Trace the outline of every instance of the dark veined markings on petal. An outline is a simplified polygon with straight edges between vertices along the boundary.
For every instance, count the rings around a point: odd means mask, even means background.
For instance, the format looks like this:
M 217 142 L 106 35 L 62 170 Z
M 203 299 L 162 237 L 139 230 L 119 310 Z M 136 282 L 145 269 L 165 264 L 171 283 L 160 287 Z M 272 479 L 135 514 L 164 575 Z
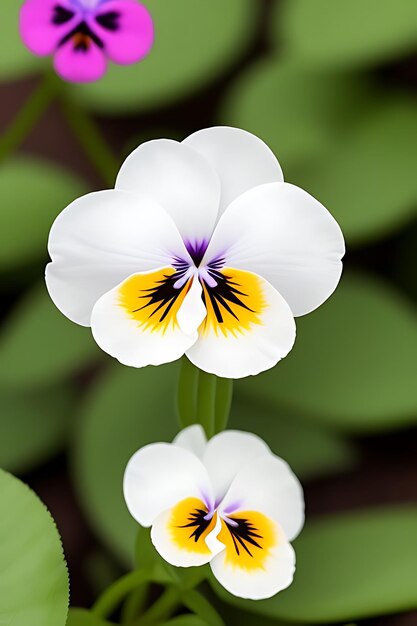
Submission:
M 52 23 L 56 25 L 62 25 L 68 22 L 74 17 L 75 13 L 68 9 L 57 4 L 53 9 Z
M 230 515 L 222 520 L 222 529 L 217 539 L 226 546 L 225 556 L 225 563 L 233 567 L 237 567 L 249 570 L 264 569 L 271 552 L 278 544 L 279 540 L 278 531 L 273 521 L 269 518 L 261 513 L 254 511 L 241 512 L 237 515 Z
M 180 528 L 190 528 L 192 531 L 189 538 L 192 539 L 197 543 L 201 537 L 209 527 L 211 523 L 211 518 L 207 520 L 207 510 L 198 508 L 190 512 L 188 519 L 188 523 L 177 527 Z
M 165 274 L 161 280 L 157 281 L 155 285 L 148 289 L 143 290 L 143 294 L 138 296 L 139 299 L 146 299 L 149 301 L 131 312 L 136 313 L 150 307 L 154 307 L 152 311 L 149 314 L 149 319 L 159 313 L 158 320 L 159 322 L 163 322 L 170 312 L 174 304 L 181 292 L 181 289 L 179 289 L 174 286 L 177 281 L 182 277 L 177 271 L 175 274 Z
M 233 281 L 231 277 L 223 274 L 216 270 L 211 270 L 210 275 L 216 280 L 217 284 L 214 288 L 206 284 L 206 292 L 213 308 L 218 324 L 224 323 L 222 307 L 228 312 L 237 320 L 239 320 L 238 309 L 233 309 L 231 305 L 243 308 L 253 313 L 254 311 L 244 303 L 241 297 L 248 297 L 248 294 L 240 291 L 241 285 Z M 204 292 L 203 297 L 204 304 L 206 296 Z
M 253 557 L 253 553 L 251 551 L 251 546 L 261 549 L 263 548 L 258 541 L 264 538 L 260 535 L 258 531 L 250 521 L 246 519 L 235 519 L 233 524 L 226 521 L 227 528 L 231 536 L 236 554 L 239 556 L 242 549 L 251 557 Z
M 100 26 L 110 31 L 114 32 L 118 30 L 120 26 L 119 19 L 120 21 L 120 14 L 116 11 L 109 11 L 111 12 L 104 13 L 96 16 L 96 20 Z
M 99 48 L 103 49 L 104 45 L 102 41 L 91 29 L 86 22 L 83 21 L 75 27 L 67 34 L 63 37 L 59 43 L 59 46 L 62 46 L 69 41 L 73 40 L 74 50 L 86 52 L 93 41 Z

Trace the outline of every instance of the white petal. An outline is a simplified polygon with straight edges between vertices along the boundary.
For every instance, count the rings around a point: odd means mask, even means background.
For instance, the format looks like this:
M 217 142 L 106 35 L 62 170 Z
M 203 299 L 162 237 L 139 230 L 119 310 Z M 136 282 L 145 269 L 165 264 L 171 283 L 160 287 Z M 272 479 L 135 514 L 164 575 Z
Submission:
M 290 308 L 280 294 L 260 276 L 226 267 L 222 272 L 230 278 L 242 293 L 241 300 L 252 312 L 231 303 L 235 318 L 222 307 L 223 321 L 220 325 L 206 297 L 207 317 L 200 329 L 198 340 L 186 353 L 191 362 L 204 371 L 226 378 L 239 378 L 257 374 L 272 367 L 291 350 L 295 339 L 295 323 Z
M 236 566 L 228 562 L 228 552 L 224 551 L 214 558 L 210 564 L 213 574 L 226 590 L 236 596 L 248 599 L 257 600 L 269 598 L 286 588 L 292 583 L 295 569 L 295 555 L 293 547 L 282 537 L 279 544 L 270 550 L 268 557 L 259 568 L 251 569 Z
M 178 325 L 183 332 L 188 335 L 194 335 L 207 315 L 206 309 L 202 300 L 202 287 L 200 281 L 195 277 L 192 281 L 191 287 L 186 295 L 182 304 L 177 314 Z
M 94 307 L 91 318 L 91 325 L 94 338 L 100 347 L 123 364 L 134 367 L 143 367 L 149 365 L 158 365 L 176 360 L 182 356 L 185 352 L 198 338 L 197 331 L 193 335 L 185 334 L 180 328 L 176 320 L 176 315 L 181 302 L 181 289 L 176 297 L 177 301 L 171 308 L 169 301 L 160 310 L 160 301 L 151 304 L 150 290 L 158 288 L 160 282 L 174 270 L 170 268 L 164 268 L 153 272 L 133 275 L 100 298 Z M 162 320 L 163 315 L 169 309 L 167 316 Z
M 221 501 L 238 473 L 243 468 L 249 463 L 259 457 L 272 452 L 265 442 L 259 437 L 251 433 L 238 431 L 228 430 L 215 435 L 207 444 L 202 458 L 203 462 L 209 473 L 215 495 L 216 501 Z
M 257 187 L 242 195 L 231 204 L 219 221 L 203 263 L 220 255 L 225 256 L 227 265 L 258 273 L 271 283 L 281 294 L 289 304 L 294 316 L 303 315 L 315 309 L 327 299 L 337 286 L 342 270 L 341 260 L 345 251 L 343 236 L 338 224 L 323 205 L 302 189 L 287 183 L 277 183 Z
M 207 443 L 207 439 L 203 427 L 199 424 L 193 424 L 179 432 L 173 441 L 173 443 L 194 453 L 199 458 L 202 460 Z
M 275 156 L 268 146 L 260 139 L 251 133 L 237 128 L 227 127 L 215 127 L 201 130 L 188 137 L 183 143 L 191 147 L 202 155 L 209 161 L 220 177 L 222 187 L 220 209 L 221 214 L 233 200 L 243 193 L 256 186 L 266 183 L 283 181 L 283 176 L 281 168 Z
M 220 507 L 221 511 L 258 511 L 275 520 L 283 530 L 288 541 L 292 541 L 299 533 L 304 523 L 304 500 L 302 487 L 286 462 L 272 453 L 258 458 L 251 462 L 238 473 Z
M 207 472 L 200 460 L 192 453 L 178 446 L 164 443 L 157 443 L 143 447 L 132 456 L 125 470 L 123 489 L 127 506 L 131 514 L 144 527 L 151 526 L 156 518 L 179 502 L 188 498 L 196 498 L 204 501 L 212 499 L 211 486 Z
M 180 231 L 183 238 L 191 244 L 198 243 L 210 237 L 217 217 L 220 198 L 220 181 L 214 170 L 205 159 L 190 148 L 173 140 L 161 139 L 147 142 L 138 147 L 124 162 L 117 178 L 116 188 L 148 195 L 157 201 L 172 216 Z
M 174 222 L 152 199 L 142 196 L 137 196 L 121 191 L 109 190 L 86 195 L 73 202 L 57 217 L 51 229 L 48 248 L 53 262 L 48 265 L 46 275 L 47 286 L 52 299 L 58 308 L 73 321 L 89 327 L 92 307 L 101 296 L 132 274 L 171 264 L 173 256 L 182 256 L 185 260 L 189 258 Z
M 192 536 L 193 528 L 184 528 L 182 531 L 180 527 L 188 523 L 189 518 L 186 514 L 181 520 L 173 518 L 173 510 L 163 512 L 154 522 L 151 531 L 151 539 L 156 549 L 163 558 L 172 565 L 179 567 L 201 566 L 207 563 L 224 549 L 224 545 L 219 542 L 216 538 L 220 530 L 221 524 L 220 520 L 216 515 L 212 523 L 213 529 L 208 531 L 208 535 L 204 534 L 196 543 Z M 176 540 L 180 534 L 180 541 Z M 179 507 L 183 506 L 181 502 Z

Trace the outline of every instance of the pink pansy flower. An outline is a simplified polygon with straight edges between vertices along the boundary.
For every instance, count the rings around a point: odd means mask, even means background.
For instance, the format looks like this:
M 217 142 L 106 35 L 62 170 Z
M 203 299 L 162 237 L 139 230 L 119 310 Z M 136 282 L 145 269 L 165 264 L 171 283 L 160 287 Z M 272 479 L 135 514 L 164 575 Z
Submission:
M 24 42 L 31 52 L 39 56 L 54 55 L 54 66 L 57 73 L 65 80 L 72 82 L 89 82 L 99 80 L 106 71 L 108 59 L 118 64 L 125 65 L 135 63 L 147 55 L 153 45 L 154 31 L 152 19 L 147 9 L 135 0 L 27 0 L 21 8 L 20 17 L 20 32 Z

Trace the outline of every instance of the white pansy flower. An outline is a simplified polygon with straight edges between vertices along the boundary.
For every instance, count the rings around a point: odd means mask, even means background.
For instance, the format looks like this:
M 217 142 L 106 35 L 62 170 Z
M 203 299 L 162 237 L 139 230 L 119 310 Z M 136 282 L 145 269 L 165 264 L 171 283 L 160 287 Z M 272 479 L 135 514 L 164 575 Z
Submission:
M 344 240 L 339 226 L 327 210 L 309 194 L 292 184 L 284 183 L 280 166 L 270 149 L 252 134 L 235 128 L 217 127 L 196 132 L 181 143 L 164 139 L 144 143 L 127 158 L 118 175 L 115 189 L 89 194 L 73 202 L 57 218 L 50 232 L 49 250 L 52 261 L 47 267 L 46 280 L 50 294 L 57 307 L 74 322 L 91 327 L 95 339 L 101 348 L 124 364 L 135 367 L 157 365 L 175 360 L 185 354 L 199 368 L 222 377 L 238 378 L 257 373 L 272 367 L 291 350 L 295 339 L 295 317 L 308 313 L 324 302 L 335 289 L 341 275 Z
M 295 569 L 295 554 L 290 542 L 299 534 L 304 522 L 304 504 L 302 488 L 287 464 L 273 453 L 259 437 L 246 432 L 224 431 L 207 442 L 201 425 L 193 425 L 181 431 L 172 444 L 156 443 L 143 447 L 132 457 L 127 466 L 124 479 L 124 495 L 130 513 L 142 526 L 151 527 L 151 539 L 156 549 L 164 559 L 173 565 L 183 567 L 196 566 L 209 563 L 215 577 L 231 593 L 242 598 L 259 599 L 271 597 L 291 584 Z

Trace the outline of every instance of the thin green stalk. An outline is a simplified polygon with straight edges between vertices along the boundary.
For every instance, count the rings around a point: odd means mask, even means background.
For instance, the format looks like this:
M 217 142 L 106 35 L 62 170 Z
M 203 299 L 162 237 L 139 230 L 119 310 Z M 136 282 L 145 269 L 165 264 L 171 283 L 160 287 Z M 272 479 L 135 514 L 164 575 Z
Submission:
M 19 111 L 14 119 L 0 139 L 0 162 L 19 148 L 46 111 L 48 107 L 58 93 L 61 87 L 59 79 L 53 73 L 47 73 Z
M 181 602 L 178 590 L 173 587 L 168 587 L 162 594 L 154 604 L 136 621 L 132 622 L 132 626 L 150 626 L 165 621 L 181 606 Z
M 109 187 L 113 187 L 120 164 L 110 149 L 99 128 L 91 116 L 86 113 L 83 108 L 70 97 L 67 92 L 63 92 L 61 99 L 61 106 L 68 123 L 77 137 L 79 142 L 90 161 L 98 173 Z
M 200 371 L 199 378 L 197 401 L 197 420 L 204 428 L 208 439 L 214 435 L 215 427 L 216 394 L 216 387 L 217 381 L 216 376 Z
M 126 596 L 131 592 L 150 580 L 150 576 L 147 572 L 141 571 L 134 571 L 124 576 L 110 586 L 99 598 L 93 606 L 91 610 L 93 613 L 102 618 L 105 618 L 112 614 Z
M 215 420 L 215 433 L 218 433 L 226 429 L 228 424 L 232 404 L 233 392 L 233 379 L 217 378 L 216 393 Z
M 177 408 L 180 425 L 183 428 L 197 422 L 197 397 L 199 374 L 198 368 L 193 365 L 185 355 L 181 362 L 180 374 L 178 387 L 177 400 Z
M 148 596 L 148 584 L 144 584 L 133 591 L 130 594 L 127 598 L 122 608 L 121 616 L 121 620 L 123 624 L 131 624 L 132 621 L 143 612 L 145 607 Z
M 219 613 L 215 610 L 213 606 L 200 592 L 195 589 L 191 589 L 181 594 L 181 598 L 185 606 L 195 614 L 199 616 L 211 626 L 225 626 L 225 623 Z

